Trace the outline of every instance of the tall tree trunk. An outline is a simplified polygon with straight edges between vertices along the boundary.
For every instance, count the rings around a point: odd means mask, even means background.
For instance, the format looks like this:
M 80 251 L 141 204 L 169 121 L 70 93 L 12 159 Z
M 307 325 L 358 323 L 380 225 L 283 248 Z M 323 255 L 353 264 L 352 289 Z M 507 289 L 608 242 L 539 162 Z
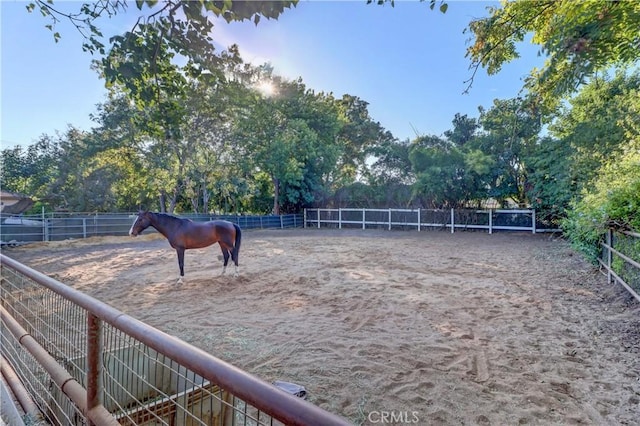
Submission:
M 202 188 L 202 193 L 203 209 L 203 213 L 208 213 L 209 211 L 209 205 L 210 195 L 209 191 L 206 186 L 203 183 Z
M 166 195 L 164 191 L 162 191 L 159 196 L 160 211 L 161 213 L 165 213 L 166 211 Z
M 274 191 L 274 197 L 273 214 L 275 215 L 279 215 L 280 213 L 279 198 L 279 179 L 275 177 L 273 177 Z
M 169 211 L 167 211 L 171 214 L 173 214 L 177 203 L 177 190 L 175 190 L 169 201 Z

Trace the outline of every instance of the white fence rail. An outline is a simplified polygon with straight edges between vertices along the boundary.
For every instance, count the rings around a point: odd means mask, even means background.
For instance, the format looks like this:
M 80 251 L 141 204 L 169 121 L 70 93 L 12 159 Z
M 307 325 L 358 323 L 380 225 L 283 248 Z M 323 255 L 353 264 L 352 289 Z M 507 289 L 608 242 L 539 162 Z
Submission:
M 634 298 L 640 302 L 640 262 L 631 258 L 629 253 L 638 253 L 640 250 L 640 233 L 625 231 L 616 231 L 609 229 L 606 237 L 606 241 L 602 243 L 602 249 L 601 256 L 598 260 L 602 268 L 605 269 L 609 283 L 617 282 L 623 286 Z
M 443 210 L 423 209 L 365 209 L 359 208 L 321 209 L 304 209 L 304 228 L 311 227 L 359 228 L 409 229 L 414 228 L 420 231 L 424 229 L 448 229 L 452 233 L 461 229 L 474 229 L 487 230 L 490 234 L 497 230 L 514 231 L 526 231 L 534 233 L 547 232 L 556 232 L 560 230 L 541 227 L 536 221 L 536 212 L 532 209 L 498 209 L 480 210 L 458 209 Z

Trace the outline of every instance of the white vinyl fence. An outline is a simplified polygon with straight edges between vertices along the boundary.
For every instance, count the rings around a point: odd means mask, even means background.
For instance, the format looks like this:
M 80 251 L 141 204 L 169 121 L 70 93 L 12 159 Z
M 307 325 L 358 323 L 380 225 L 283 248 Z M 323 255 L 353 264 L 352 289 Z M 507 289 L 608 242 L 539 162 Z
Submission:
M 460 209 L 441 210 L 427 209 L 383 209 L 342 208 L 338 209 L 304 209 L 304 228 L 311 227 L 357 228 L 366 229 L 370 228 L 385 229 L 416 229 L 420 231 L 426 229 L 446 229 L 453 233 L 457 230 L 487 230 L 490 234 L 496 231 L 523 231 L 535 233 L 560 231 L 542 226 L 536 222 L 536 212 L 532 209 L 494 209 L 482 210 Z

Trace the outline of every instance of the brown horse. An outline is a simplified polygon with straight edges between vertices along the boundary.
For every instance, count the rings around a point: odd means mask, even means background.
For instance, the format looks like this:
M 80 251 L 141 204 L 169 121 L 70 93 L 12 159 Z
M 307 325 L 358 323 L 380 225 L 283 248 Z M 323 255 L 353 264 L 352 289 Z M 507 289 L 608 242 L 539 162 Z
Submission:
M 171 246 L 176 250 L 177 254 L 180 273 L 177 283 L 181 285 L 184 275 L 184 254 L 186 249 L 203 248 L 219 242 L 224 260 L 222 275 L 225 273 L 229 257 L 233 260 L 235 267 L 234 276 L 238 275 L 238 258 L 241 241 L 241 230 L 239 226 L 231 222 L 220 220 L 205 222 L 196 222 L 166 214 L 145 211 L 139 212 L 129 232 L 130 236 L 137 236 L 150 225 L 167 238 Z

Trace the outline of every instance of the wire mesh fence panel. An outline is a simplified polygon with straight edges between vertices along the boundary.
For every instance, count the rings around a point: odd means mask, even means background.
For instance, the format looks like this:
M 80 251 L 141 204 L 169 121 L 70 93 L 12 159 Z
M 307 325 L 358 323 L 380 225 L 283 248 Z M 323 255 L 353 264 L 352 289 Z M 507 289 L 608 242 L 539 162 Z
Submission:
M 420 217 L 420 210 L 389 210 L 389 214 L 390 228 L 405 230 L 415 230 L 419 229 Z
M 533 215 L 533 211 L 527 210 L 496 210 L 493 216 L 493 225 L 494 229 L 503 229 L 507 230 L 514 229 L 531 229 L 534 218 Z
M 421 216 L 420 218 L 421 228 L 426 229 L 441 230 L 446 228 L 450 223 L 451 216 L 450 211 L 446 210 L 434 209 L 424 209 L 420 211 Z
M 86 346 L 86 330 L 85 311 L 59 295 L 10 269 L 2 267 L 2 306 L 31 337 L 65 369 L 75 372 L 74 379 L 81 382 L 85 379 L 83 370 L 78 369 L 76 362 L 84 357 Z M 68 425 L 85 424 L 86 420 L 81 411 L 69 399 L 55 382 L 51 376 L 21 344 L 16 336 L 6 331 L 6 326 L 3 320 L 2 345 L 2 354 L 12 365 L 21 381 L 26 385 L 35 402 L 47 420 L 53 424 Z

